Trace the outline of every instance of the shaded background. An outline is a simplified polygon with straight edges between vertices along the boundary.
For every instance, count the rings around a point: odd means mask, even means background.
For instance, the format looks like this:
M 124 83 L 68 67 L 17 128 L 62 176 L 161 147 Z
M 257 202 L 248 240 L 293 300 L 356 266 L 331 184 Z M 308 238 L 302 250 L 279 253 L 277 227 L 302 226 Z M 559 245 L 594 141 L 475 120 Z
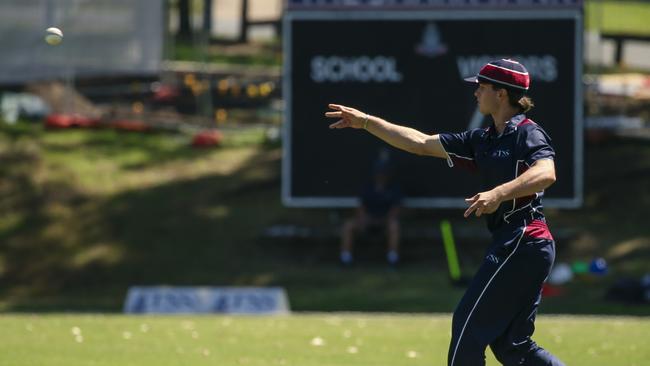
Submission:
M 2 67 L 1 85 L 0 160 L 0 308 L 6 312 L 90 311 L 120 312 L 128 288 L 135 285 L 280 286 L 288 291 L 292 311 L 451 312 L 464 290 L 451 285 L 439 229 L 441 220 L 451 221 L 463 272 L 471 275 L 480 262 L 489 238 L 481 219 L 464 220 L 460 209 L 406 209 L 403 214 L 403 267 L 389 272 L 384 262 L 384 242 L 362 237 L 357 246 L 358 267 L 348 272 L 338 268 L 339 229 L 352 210 L 343 208 L 287 208 L 281 201 L 283 90 L 282 4 L 278 1 L 215 0 L 211 1 L 116 2 L 79 0 L 67 2 L 52 1 L 2 2 L 1 23 L 12 24 L 13 19 L 31 19 L 28 28 L 12 27 L 1 34 L 1 41 L 13 43 L 12 33 L 38 43 L 46 27 L 61 22 L 65 38 L 59 47 L 46 47 L 41 42 L 19 54 L 0 53 Z M 645 212 L 650 204 L 650 167 L 648 79 L 648 2 L 587 1 L 585 5 L 583 98 L 585 119 L 584 206 L 574 210 L 547 209 L 551 229 L 558 240 L 558 262 L 575 269 L 574 279 L 561 286 L 562 294 L 545 297 L 541 313 L 649 315 L 647 303 L 607 298 L 607 294 L 620 280 L 638 281 L 649 272 L 650 234 Z M 306 119 L 319 128 L 312 143 L 331 142 L 326 150 L 372 159 L 381 145 L 362 132 L 327 130 L 324 100 L 314 100 Z M 455 82 L 458 75 L 449 75 L 448 89 L 426 88 L 431 82 L 425 72 L 414 83 L 419 89 L 405 105 L 448 91 L 460 95 L 442 109 L 459 112 L 460 123 L 443 121 L 451 129 L 463 129 L 471 113 L 471 92 Z M 72 66 L 81 60 L 110 61 L 91 75 L 66 73 L 63 66 L 56 77 L 33 77 L 16 58 L 28 65 L 61 63 Z M 397 102 L 372 112 L 429 131 L 436 130 L 426 114 L 410 116 Z M 533 114 L 560 144 L 563 138 L 560 122 L 541 113 L 556 113 L 546 97 L 533 95 L 541 106 Z M 107 18 L 118 25 L 117 50 L 109 55 L 93 48 L 106 43 L 107 34 L 92 20 Z M 418 170 L 455 174 L 443 161 L 421 158 Z M 341 176 L 358 181 L 370 168 L 322 177 L 341 186 Z M 608 273 L 600 276 L 589 271 L 590 262 L 601 257 L 607 261 Z M 453 29 L 459 37 L 474 39 L 476 31 L 466 35 L 452 22 L 439 22 L 442 33 Z M 325 161 L 312 161 L 315 174 L 337 169 Z M 82 39 L 87 47 L 81 56 L 64 51 Z M 50 22 L 45 17 L 47 7 L 68 4 Z M 123 9 L 131 5 L 134 12 L 146 11 L 146 19 L 133 28 L 134 13 Z M 458 192 L 473 191 L 462 174 L 457 175 Z M 407 25 L 411 40 L 419 39 L 422 24 Z M 363 107 L 371 101 L 354 94 L 354 104 Z M 428 61 L 413 58 L 412 64 L 426 70 Z M 397 45 L 411 52 L 412 42 Z M 305 53 L 318 45 L 305 42 Z M 39 11 L 22 12 L 25 6 Z M 395 159 L 407 158 L 393 151 Z M 150 43 L 143 46 L 142 33 Z

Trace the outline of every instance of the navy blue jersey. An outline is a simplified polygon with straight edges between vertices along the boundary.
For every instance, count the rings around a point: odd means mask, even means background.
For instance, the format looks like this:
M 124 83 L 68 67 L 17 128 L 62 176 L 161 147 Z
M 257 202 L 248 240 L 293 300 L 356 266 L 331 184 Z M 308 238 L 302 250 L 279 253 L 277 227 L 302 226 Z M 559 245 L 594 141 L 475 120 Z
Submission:
M 555 154 L 550 144 L 550 138 L 542 128 L 524 115 L 520 114 L 515 116 L 507 122 L 503 132 L 500 136 L 493 125 L 485 129 L 475 129 L 460 133 L 443 133 L 439 135 L 443 147 L 449 156 L 448 163 L 450 167 L 457 166 L 477 171 L 483 179 L 482 184 L 483 190 L 490 190 L 497 186 L 512 180 L 524 173 L 535 161 L 542 159 L 553 159 Z M 489 231 L 494 232 L 506 224 L 516 221 L 521 222 L 520 218 L 543 219 L 541 199 L 544 192 L 539 192 L 533 195 L 503 202 L 494 213 L 485 215 Z

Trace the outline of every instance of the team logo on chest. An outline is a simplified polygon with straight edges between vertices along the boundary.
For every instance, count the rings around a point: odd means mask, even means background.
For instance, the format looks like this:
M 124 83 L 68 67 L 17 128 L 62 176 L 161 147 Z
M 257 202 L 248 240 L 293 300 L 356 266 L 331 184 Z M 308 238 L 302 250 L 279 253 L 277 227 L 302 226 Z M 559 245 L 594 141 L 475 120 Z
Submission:
M 505 158 L 510 157 L 511 153 L 511 151 L 509 150 L 503 150 L 497 149 L 488 154 L 490 155 L 489 156 L 493 158 Z

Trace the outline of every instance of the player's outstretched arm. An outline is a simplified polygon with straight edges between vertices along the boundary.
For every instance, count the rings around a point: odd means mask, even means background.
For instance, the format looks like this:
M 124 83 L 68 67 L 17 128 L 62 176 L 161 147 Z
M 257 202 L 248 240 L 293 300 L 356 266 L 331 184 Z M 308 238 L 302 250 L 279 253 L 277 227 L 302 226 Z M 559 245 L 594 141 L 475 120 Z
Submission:
M 333 110 L 325 113 L 326 117 L 339 119 L 330 125 L 330 128 L 335 129 L 347 128 L 364 129 L 393 146 L 406 151 L 420 155 L 428 155 L 446 159 L 447 155 L 443 148 L 438 135 L 428 135 L 411 128 L 394 124 L 386 121 L 378 117 L 369 115 L 356 109 L 336 104 L 328 104 L 329 108 Z

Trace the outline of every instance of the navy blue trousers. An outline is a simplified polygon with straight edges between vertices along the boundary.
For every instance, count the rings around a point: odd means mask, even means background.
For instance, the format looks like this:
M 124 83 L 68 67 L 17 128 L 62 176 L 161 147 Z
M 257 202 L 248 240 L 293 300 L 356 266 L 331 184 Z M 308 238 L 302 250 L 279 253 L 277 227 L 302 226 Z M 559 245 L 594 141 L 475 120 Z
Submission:
M 485 365 L 485 349 L 489 346 L 498 361 L 504 365 L 549 366 L 563 366 L 562 362 L 536 344 L 531 338 L 535 328 L 534 323 L 541 296 L 542 285 L 549 273 L 555 257 L 555 244 L 544 222 L 538 220 L 531 222 L 523 222 L 503 228 L 494 234 L 492 243 L 481 266 L 454 312 L 452 327 L 452 336 L 448 357 L 448 366 L 476 366 Z

